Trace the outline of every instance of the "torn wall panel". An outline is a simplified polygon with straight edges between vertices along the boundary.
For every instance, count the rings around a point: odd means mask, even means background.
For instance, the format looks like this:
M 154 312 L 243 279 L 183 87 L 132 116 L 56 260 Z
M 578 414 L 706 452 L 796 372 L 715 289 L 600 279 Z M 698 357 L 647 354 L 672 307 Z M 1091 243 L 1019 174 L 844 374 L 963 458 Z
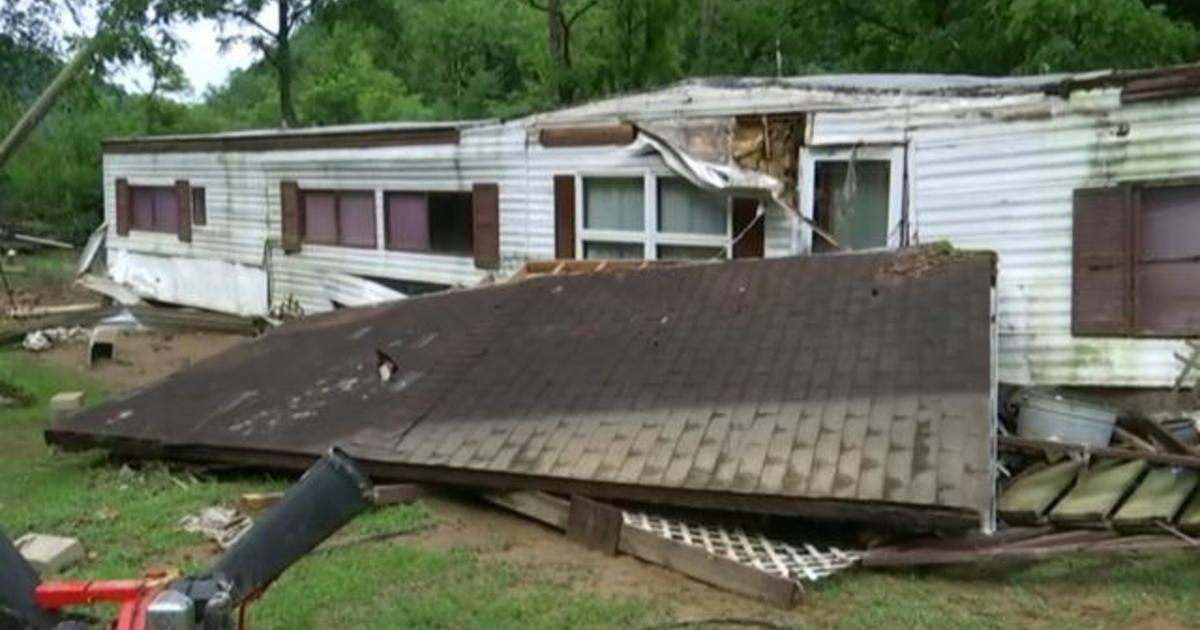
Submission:
M 266 271 L 262 268 L 214 259 L 154 256 L 121 249 L 110 249 L 108 253 L 108 273 L 111 279 L 144 298 L 225 313 L 247 316 L 266 316 L 268 308 Z

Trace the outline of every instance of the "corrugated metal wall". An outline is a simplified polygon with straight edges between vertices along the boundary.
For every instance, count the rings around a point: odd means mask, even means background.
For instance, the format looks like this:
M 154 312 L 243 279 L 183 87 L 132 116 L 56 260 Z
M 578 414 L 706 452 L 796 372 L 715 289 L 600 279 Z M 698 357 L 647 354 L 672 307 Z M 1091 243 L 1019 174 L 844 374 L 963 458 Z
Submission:
M 999 254 L 998 309 L 1000 341 L 999 378 L 1007 383 L 1047 385 L 1170 386 L 1181 368 L 1172 353 L 1183 349 L 1183 342 L 1171 340 L 1073 337 L 1071 331 L 1072 192 L 1079 187 L 1108 185 L 1120 180 L 1200 175 L 1200 99 L 1179 99 L 1121 107 L 1118 89 L 1073 94 L 1071 101 L 1043 96 L 1041 103 L 996 101 L 981 109 L 918 108 L 885 116 L 873 112 L 817 115 L 812 142 L 842 144 L 863 141 L 907 141 L 909 146 L 910 200 L 914 221 L 914 241 L 927 243 L 945 239 L 962 248 L 991 249 Z

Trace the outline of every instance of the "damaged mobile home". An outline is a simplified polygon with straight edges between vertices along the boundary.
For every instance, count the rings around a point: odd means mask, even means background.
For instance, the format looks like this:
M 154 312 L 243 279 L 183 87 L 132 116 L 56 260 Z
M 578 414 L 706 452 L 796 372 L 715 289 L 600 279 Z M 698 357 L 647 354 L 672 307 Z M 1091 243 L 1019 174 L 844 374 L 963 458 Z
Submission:
M 148 298 L 246 315 L 301 311 L 312 313 L 510 276 L 527 261 L 548 259 L 768 257 L 821 253 L 834 248 L 813 232 L 823 229 L 850 250 L 938 242 L 998 253 L 999 380 L 1012 384 L 1163 387 L 1174 383 L 1182 337 L 1200 332 L 1200 265 L 1186 235 L 1200 231 L 1193 150 L 1200 140 L 1200 78 L 1194 69 L 1010 78 L 906 75 L 821 76 L 808 78 L 691 80 L 654 92 L 623 96 L 516 120 L 384 125 L 111 140 L 103 145 L 108 274 Z
M 116 140 L 105 143 L 105 281 L 150 299 L 246 315 L 311 314 L 148 389 L 54 421 L 46 439 L 67 449 L 103 448 L 128 456 L 301 469 L 333 443 L 343 447 L 378 477 L 471 488 L 486 499 L 533 516 L 596 549 L 630 553 L 772 601 L 791 602 L 797 585 L 854 566 L 890 566 L 1187 548 L 1200 530 L 1200 436 L 1191 417 L 1173 425 L 1028 388 L 1011 397 L 998 386 L 1161 387 L 1179 384 L 1200 359 L 1188 338 L 1200 334 L 1199 184 L 1190 155 L 1200 131 L 1200 71 L 1189 69 L 1020 78 L 897 75 L 701 80 L 514 120 L 407 124 Z M 688 517 L 774 517 L 854 529 L 857 541 L 774 540 Z M 1080 437 L 1036 432 L 1035 402 L 1058 414 L 1104 416 L 1106 430 Z

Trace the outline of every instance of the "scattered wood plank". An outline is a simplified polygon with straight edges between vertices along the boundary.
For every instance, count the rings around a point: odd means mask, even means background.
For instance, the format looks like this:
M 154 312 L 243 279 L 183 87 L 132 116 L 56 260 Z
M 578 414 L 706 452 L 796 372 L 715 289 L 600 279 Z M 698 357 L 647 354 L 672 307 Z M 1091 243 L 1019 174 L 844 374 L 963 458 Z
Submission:
M 1177 528 L 1181 531 L 1188 534 L 1200 534 L 1200 493 L 1196 493 L 1189 502 L 1183 509 L 1177 521 Z
M 621 523 L 616 551 L 656 565 L 663 566 L 710 585 L 761 600 L 780 607 L 791 607 L 797 602 L 801 593 L 800 586 L 795 582 L 710 553 L 703 549 L 673 540 Z M 540 492 L 516 491 L 504 493 L 485 493 L 482 498 L 561 530 L 568 530 L 572 502 Z
M 18 325 L 0 330 L 0 345 L 6 345 L 20 342 L 28 333 L 47 328 L 79 326 L 85 326 L 116 313 L 117 309 L 113 307 L 99 307 L 91 310 L 49 316 L 25 321 Z
M 1054 505 L 1074 484 L 1079 470 L 1083 464 L 1079 462 L 1068 460 L 1044 466 L 1019 476 L 1002 492 L 999 503 L 1000 516 L 1008 522 L 1016 524 L 1029 524 L 1041 522 L 1046 514 Z
M 94 311 L 103 307 L 103 305 L 97 302 L 87 302 L 74 304 L 18 308 L 9 310 L 8 315 L 14 319 L 26 319 L 59 315 Z
M 622 511 L 609 505 L 578 495 L 571 497 L 567 521 L 566 534 L 568 538 L 590 549 L 612 555 L 617 553 L 624 523 Z
M 15 240 L 35 245 L 64 249 L 75 249 L 72 244 L 59 240 L 17 233 L 14 233 L 10 236 Z
M 703 549 L 668 539 L 634 527 L 624 526 L 621 531 L 619 552 L 668 568 L 710 585 L 756 599 L 783 608 L 793 607 L 799 600 L 802 591 L 796 582 L 709 553 Z
M 1097 465 L 1081 474 L 1074 488 L 1069 491 L 1050 512 L 1049 518 L 1053 523 L 1086 526 L 1104 526 L 1103 522 L 1136 486 L 1149 466 L 1145 461 L 1129 461 L 1127 462 L 1108 462 Z
M 482 496 L 485 500 L 552 527 L 565 531 L 568 525 L 569 501 L 542 492 L 520 491 L 512 492 L 486 492 Z
M 1118 420 L 1118 427 L 1141 437 L 1152 440 L 1160 445 L 1168 452 L 1179 454 L 1191 454 L 1189 446 L 1182 443 L 1172 433 L 1157 422 L 1148 418 L 1140 417 L 1123 417 Z
M 204 331 L 246 335 L 253 335 L 259 330 L 259 324 L 255 319 L 251 318 L 186 308 L 177 308 L 157 307 L 143 304 L 128 307 L 133 316 L 142 324 L 153 328 Z
M 1158 523 L 1169 523 L 1179 511 L 1200 482 L 1200 472 L 1163 466 L 1150 470 L 1143 480 L 1112 518 L 1113 527 L 1121 531 L 1146 531 L 1159 532 Z
M 1070 539 L 1039 541 L 1027 541 L 1023 544 L 1006 545 L 972 550 L 913 549 L 901 551 L 870 552 L 860 560 L 863 568 L 906 568 L 920 566 L 928 566 L 1037 561 L 1067 556 L 1088 556 L 1095 557 L 1124 556 L 1180 550 L 1196 550 L 1192 543 L 1173 536 L 1123 537 L 1111 532 L 1101 531 L 1076 532 Z
M 1055 441 L 1008 435 L 997 438 L 1001 447 L 1041 453 L 1048 451 L 1066 451 L 1088 453 L 1096 457 L 1119 460 L 1137 460 L 1153 463 L 1168 464 L 1200 470 L 1200 456 L 1169 453 L 1151 453 L 1129 449 L 1105 447 L 1097 448 L 1082 444 Z

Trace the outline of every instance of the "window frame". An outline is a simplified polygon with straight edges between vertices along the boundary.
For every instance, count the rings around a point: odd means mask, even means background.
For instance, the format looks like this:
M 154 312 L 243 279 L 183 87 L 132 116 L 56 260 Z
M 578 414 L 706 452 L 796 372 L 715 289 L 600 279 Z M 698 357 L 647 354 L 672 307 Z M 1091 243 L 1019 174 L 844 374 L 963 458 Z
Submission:
M 168 184 L 158 184 L 152 183 L 140 184 L 128 183 L 130 209 L 129 232 L 135 231 L 150 234 L 160 234 L 179 235 L 179 208 L 176 190 L 174 183 Z M 168 191 L 175 204 L 174 210 L 176 219 L 175 229 L 162 229 L 157 227 L 158 219 L 157 205 L 158 193 Z M 151 217 L 152 225 L 147 227 L 136 223 L 137 215 L 136 208 L 138 190 L 151 192 L 152 196 Z
M 382 202 L 378 209 L 382 217 L 381 223 L 382 229 L 382 248 L 387 251 L 403 253 L 458 258 L 472 258 L 474 254 L 474 223 L 475 219 L 473 210 L 474 198 L 474 191 L 457 189 L 450 190 L 438 189 L 417 190 L 393 188 L 384 188 L 380 190 Z M 436 250 L 432 248 L 432 231 L 429 235 L 430 247 L 425 249 L 411 247 L 393 246 L 390 237 L 390 227 L 391 219 L 388 203 L 390 195 L 421 195 L 425 201 L 426 223 L 427 230 L 432 225 L 429 219 L 430 207 L 430 200 L 433 195 L 455 195 L 453 194 L 466 195 L 471 202 L 472 212 L 470 212 L 472 247 L 466 250 L 456 251 Z
M 798 230 L 793 234 L 793 253 L 812 254 L 814 233 L 809 222 L 816 223 L 815 208 L 815 173 L 818 162 L 848 162 L 852 159 L 863 161 L 887 161 L 889 165 L 887 235 L 886 249 L 896 249 L 910 242 L 908 232 L 912 224 L 911 216 L 906 216 L 905 198 L 904 193 L 906 184 L 905 163 L 906 144 L 872 144 L 860 146 L 830 146 L 802 147 L 800 151 L 800 211 L 806 221 L 799 222 Z
M 602 170 L 575 174 L 575 259 L 585 260 L 587 243 L 613 243 L 642 245 L 642 260 L 658 260 L 659 245 L 672 246 L 718 247 L 724 250 L 725 259 L 732 258 L 732 201 L 728 195 L 722 195 L 725 214 L 725 233 L 721 235 L 662 232 L 658 230 L 659 181 L 663 179 L 686 179 L 676 174 L 645 169 L 636 171 Z M 586 228 L 585 223 L 586 186 L 588 179 L 641 179 L 643 186 L 643 228 L 640 232 Z
M 207 186 L 190 186 L 191 220 L 193 227 L 203 227 L 207 226 Z
M 378 190 L 374 189 L 307 188 L 299 188 L 301 212 L 301 228 L 300 240 L 303 245 L 337 247 L 365 250 L 379 250 L 380 241 L 380 214 Z M 372 201 L 372 219 L 373 223 L 372 236 L 373 241 L 370 245 L 346 243 L 342 241 L 342 235 L 340 215 L 341 211 L 341 197 L 345 194 L 357 194 L 370 197 Z M 307 199 L 308 194 L 332 194 L 334 201 L 334 216 L 335 242 L 309 240 L 308 234 L 308 216 Z
M 1128 268 L 1129 278 L 1125 289 L 1128 293 L 1128 327 L 1125 331 L 1102 333 L 1080 333 L 1075 331 L 1074 309 L 1076 297 L 1073 277 L 1071 298 L 1072 316 L 1072 336 L 1086 339 L 1105 338 L 1178 340 L 1193 338 L 1200 334 L 1200 327 L 1184 331 L 1152 327 L 1144 323 L 1140 282 L 1142 265 L 1155 264 L 1152 260 L 1145 260 L 1141 243 L 1141 234 L 1143 227 L 1143 193 L 1149 190 L 1177 188 L 1195 188 L 1200 190 L 1200 176 L 1184 176 L 1172 178 L 1157 178 L 1121 180 L 1098 188 L 1128 188 L 1128 232 L 1125 236 L 1128 240 Z M 1076 272 L 1076 263 L 1073 256 L 1071 267 L 1072 277 Z M 1076 245 L 1074 235 L 1072 235 L 1071 247 L 1074 255 Z M 1074 190 L 1084 189 L 1088 187 L 1078 187 Z

